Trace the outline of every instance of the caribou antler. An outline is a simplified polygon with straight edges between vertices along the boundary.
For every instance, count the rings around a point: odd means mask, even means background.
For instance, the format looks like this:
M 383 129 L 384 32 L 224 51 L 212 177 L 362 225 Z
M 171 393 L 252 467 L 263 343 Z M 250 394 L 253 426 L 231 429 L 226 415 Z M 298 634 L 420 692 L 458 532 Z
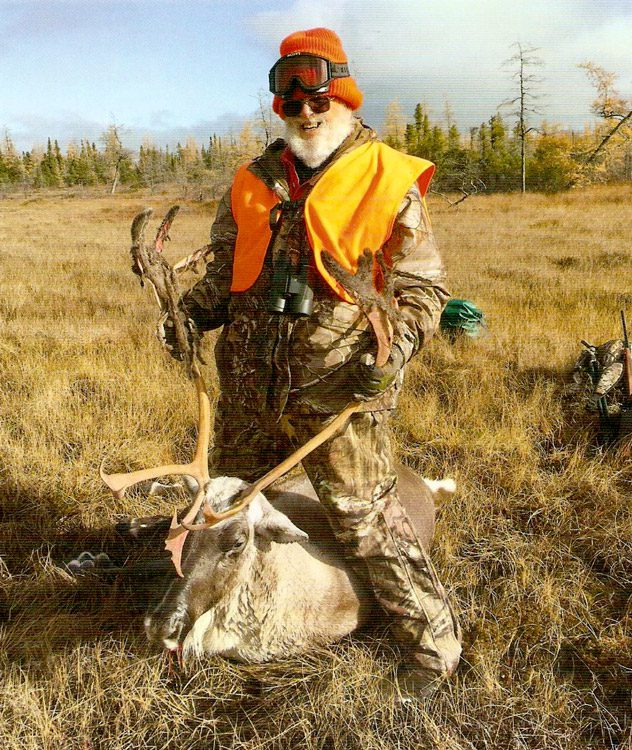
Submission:
M 198 484 L 198 491 L 194 502 L 185 519 L 188 524 L 193 522 L 203 501 L 205 489 L 210 479 L 208 471 L 208 449 L 210 437 L 210 404 L 206 388 L 195 359 L 201 359 L 197 353 L 195 341 L 191 342 L 185 329 L 183 315 L 179 307 L 179 297 L 177 280 L 174 271 L 162 254 L 164 242 L 169 239 L 168 233 L 179 208 L 176 204 L 169 209 L 158 229 L 152 249 L 145 245 L 145 232 L 153 210 L 147 208 L 134 217 L 131 227 L 133 270 L 141 276 L 141 285 L 145 279 L 150 282 L 162 311 L 173 323 L 178 346 L 185 356 L 189 372 L 194 380 L 198 397 L 199 415 L 198 436 L 194 458 L 189 464 L 170 464 L 128 473 L 106 474 L 101 464 L 100 476 L 116 497 L 121 498 L 129 487 L 139 482 L 167 475 L 192 475 Z M 180 561 L 183 540 L 167 541 L 167 549 L 171 549 L 176 569 L 181 576 Z M 178 527 L 177 516 L 175 512 L 171 530 Z
M 146 278 L 151 284 L 164 317 L 172 323 L 178 347 L 183 354 L 189 372 L 193 375 L 193 367 L 196 357 L 202 361 L 197 350 L 197 342 L 190 339 L 185 325 L 186 319 L 179 304 L 178 283 L 174 269 L 161 254 L 165 243 L 169 238 L 168 232 L 180 206 L 174 205 L 168 211 L 158 229 L 153 248 L 148 247 L 144 240 L 146 228 L 153 211 L 148 207 L 134 217 L 131 227 L 132 246 L 130 251 L 134 262 L 134 270 L 141 276 L 141 285 Z
M 206 522 L 199 524 L 192 524 L 204 499 L 204 494 L 200 489 L 193 505 L 183 520 L 178 524 L 176 512 L 173 517 L 165 545 L 165 549 L 171 552 L 173 564 L 179 577 L 183 577 L 181 566 L 181 556 L 185 540 L 189 531 L 198 531 L 210 528 L 219 522 L 235 515 L 245 508 L 257 495 L 297 465 L 306 456 L 335 434 L 346 422 L 351 415 L 362 407 L 363 403 L 351 403 L 339 415 L 320 432 L 278 465 L 271 470 L 254 484 L 239 495 L 228 509 L 222 512 L 214 512 L 207 502 L 202 511 Z M 200 419 L 200 432 L 202 427 Z
M 194 380 L 198 398 L 198 435 L 193 460 L 186 464 L 168 464 L 126 473 L 106 474 L 101 465 L 100 476 L 116 497 L 121 498 L 128 488 L 140 482 L 168 475 L 191 475 L 198 483 L 198 489 L 194 502 L 180 524 L 175 510 L 165 547 L 172 555 L 172 559 L 178 575 L 182 577 L 181 564 L 182 549 L 188 531 L 195 519 L 205 498 L 205 493 L 210 477 L 208 470 L 208 451 L 210 439 L 210 403 L 204 381 L 195 363 L 193 367 Z M 205 508 L 205 518 L 209 519 L 212 525 L 239 512 L 244 503 L 239 508 L 231 508 L 219 514 Z
M 349 417 L 361 408 L 364 404 L 360 402 L 354 402 L 349 405 L 318 433 L 305 444 L 295 451 L 280 464 L 272 469 L 254 484 L 243 491 L 236 499 L 231 507 L 218 515 L 207 506 L 203 510 L 203 514 L 207 521 L 201 524 L 191 525 L 184 519 L 181 525 L 189 531 L 197 531 L 211 527 L 221 520 L 237 513 L 250 503 L 259 492 L 261 492 L 301 462 L 304 457 L 308 455 L 335 434 L 346 422 Z
M 381 249 L 374 254 L 368 247 L 358 259 L 356 274 L 352 274 L 342 266 L 329 254 L 324 252 L 321 257 L 326 269 L 344 288 L 367 317 L 373 328 L 377 341 L 376 366 L 381 367 L 388 361 L 393 343 L 393 333 L 398 319 L 397 306 L 394 294 L 394 284 L 391 270 L 386 263 Z M 380 286 L 378 291 L 375 282 Z
M 198 484 L 198 489 L 194 502 L 183 519 L 179 523 L 175 510 L 164 548 L 171 553 L 174 566 L 178 575 L 182 578 L 181 560 L 184 543 L 189 532 L 206 529 L 240 512 L 261 492 L 299 463 L 307 455 L 336 433 L 345 423 L 349 416 L 361 407 L 362 403 L 352 403 L 319 433 L 241 494 L 229 508 L 221 512 L 215 512 L 208 502 L 203 509 L 205 523 L 193 524 L 205 499 L 205 493 L 210 477 L 208 470 L 208 450 L 210 438 L 210 404 L 203 379 L 198 370 L 194 377 L 198 398 L 198 436 L 193 460 L 186 464 L 172 464 L 126 473 L 106 474 L 101 466 L 100 476 L 117 497 L 123 497 L 126 489 L 139 482 L 167 475 L 192 475 Z
M 207 244 L 185 257 L 176 262 L 173 266 L 173 270 L 177 273 L 180 273 L 192 268 L 197 271 L 197 265 L 201 260 L 205 260 L 210 253 L 212 248 L 211 244 Z

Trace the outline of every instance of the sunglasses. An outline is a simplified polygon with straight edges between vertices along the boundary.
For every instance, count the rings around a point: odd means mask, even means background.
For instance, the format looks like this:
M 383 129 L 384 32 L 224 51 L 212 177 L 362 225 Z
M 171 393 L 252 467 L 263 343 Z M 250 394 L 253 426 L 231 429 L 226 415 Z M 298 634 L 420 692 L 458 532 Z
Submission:
M 313 98 L 284 101 L 281 105 L 281 109 L 286 117 L 295 117 L 299 115 L 302 110 L 303 105 L 307 105 L 314 114 L 320 114 L 326 112 L 330 109 L 330 104 L 331 98 L 323 96 L 312 97 Z

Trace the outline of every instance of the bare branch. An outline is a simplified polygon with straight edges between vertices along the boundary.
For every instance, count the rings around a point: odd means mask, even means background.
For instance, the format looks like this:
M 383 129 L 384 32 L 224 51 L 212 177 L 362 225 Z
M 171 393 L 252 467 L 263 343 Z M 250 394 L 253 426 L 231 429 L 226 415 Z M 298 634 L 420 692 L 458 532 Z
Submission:
M 612 139 L 617 136 L 630 137 L 629 124 L 632 120 L 632 111 L 631 102 L 623 98 L 615 87 L 617 75 L 590 61 L 586 61 L 578 66 L 585 71 L 591 83 L 596 88 L 597 96 L 591 105 L 592 112 L 607 121 L 614 120 L 618 121 L 614 127 L 610 127 L 593 150 L 578 155 L 586 158 L 586 166 L 593 164 L 597 158 L 607 147 L 612 145 Z
M 627 121 L 632 120 L 632 109 L 617 123 L 618 124 L 604 136 L 599 144 L 590 154 L 587 159 L 586 163 L 590 164 L 594 162 L 599 154 L 607 145 L 610 140 L 617 134 Z

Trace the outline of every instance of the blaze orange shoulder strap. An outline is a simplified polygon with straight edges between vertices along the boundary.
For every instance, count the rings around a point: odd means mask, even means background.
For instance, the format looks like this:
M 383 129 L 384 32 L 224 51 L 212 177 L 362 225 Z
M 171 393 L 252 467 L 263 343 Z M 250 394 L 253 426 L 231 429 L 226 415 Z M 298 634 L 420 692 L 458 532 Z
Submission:
M 389 238 L 401 203 L 410 186 L 416 181 L 423 198 L 436 168 L 431 162 L 401 153 L 381 143 L 373 141 L 355 149 L 334 162 L 326 171 L 309 194 L 305 206 L 305 219 L 308 236 L 319 272 L 336 293 L 348 302 L 353 301 L 323 266 L 321 256 L 323 251 L 330 253 L 339 264 L 352 272 L 356 272 L 358 259 L 366 247 L 376 253 Z M 244 165 L 236 174 L 231 193 L 232 212 L 238 227 L 231 292 L 246 291 L 259 277 L 271 235 L 269 212 L 279 201 L 279 197 Z

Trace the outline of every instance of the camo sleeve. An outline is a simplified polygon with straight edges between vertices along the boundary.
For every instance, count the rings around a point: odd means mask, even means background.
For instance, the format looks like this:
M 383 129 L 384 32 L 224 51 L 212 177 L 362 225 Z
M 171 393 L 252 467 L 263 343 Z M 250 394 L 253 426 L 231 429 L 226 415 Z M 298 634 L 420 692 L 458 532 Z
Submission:
M 406 362 L 430 339 L 438 327 L 442 310 L 450 296 L 445 286 L 445 270 L 433 233 L 426 206 L 415 183 L 408 192 L 403 201 L 391 236 L 384 247 L 385 258 L 390 258 L 393 264 L 395 295 L 399 305 L 403 323 L 396 334 L 395 342 L 402 350 Z
M 201 332 L 218 328 L 227 322 L 233 264 L 234 250 L 237 234 L 237 227 L 231 209 L 230 188 L 224 195 L 219 203 L 215 219 L 211 228 L 210 239 L 211 249 L 204 277 L 187 292 L 183 296 L 181 301 L 189 316 Z

